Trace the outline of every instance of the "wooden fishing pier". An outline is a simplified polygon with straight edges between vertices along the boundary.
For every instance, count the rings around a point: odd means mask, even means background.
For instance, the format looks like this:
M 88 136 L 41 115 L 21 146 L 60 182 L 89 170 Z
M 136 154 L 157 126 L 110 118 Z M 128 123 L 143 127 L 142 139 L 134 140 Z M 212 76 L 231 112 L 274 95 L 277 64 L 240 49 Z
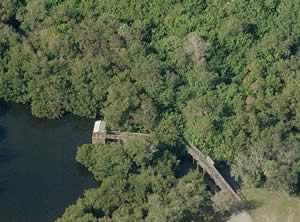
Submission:
M 220 190 L 229 194 L 233 202 L 238 206 L 245 204 L 247 202 L 244 196 L 239 190 L 235 191 L 224 178 L 216 168 L 214 165 L 214 161 L 207 155 L 204 155 L 198 148 L 186 141 L 185 142 L 185 146 L 186 150 L 193 159 L 203 170 L 205 172 L 212 178 L 215 183 L 220 189 Z M 100 143 L 104 144 L 108 141 L 121 141 L 126 142 L 128 138 L 139 137 L 141 136 L 146 137 L 151 135 L 149 134 L 135 133 L 115 131 L 106 131 L 106 123 L 103 121 L 96 121 L 95 124 L 93 133 L 92 138 L 92 143 L 95 144 Z

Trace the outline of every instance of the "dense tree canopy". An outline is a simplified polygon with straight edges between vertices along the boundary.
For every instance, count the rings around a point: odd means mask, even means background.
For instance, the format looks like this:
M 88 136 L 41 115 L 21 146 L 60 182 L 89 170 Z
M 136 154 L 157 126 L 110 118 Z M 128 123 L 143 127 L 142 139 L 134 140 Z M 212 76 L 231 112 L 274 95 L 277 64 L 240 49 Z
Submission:
M 227 160 L 244 185 L 300 193 L 300 151 L 299 147 L 300 111 L 300 1 L 282 0 L 238 0 L 234 1 L 214 0 L 154 0 L 150 1 L 132 0 L 101 0 L 89 1 L 67 0 L 35 0 L 13 1 L 3 0 L 0 5 L 0 99 L 31 104 L 33 115 L 38 117 L 57 118 L 67 112 L 86 117 L 104 116 L 110 128 L 143 132 L 153 132 L 160 144 L 174 147 L 181 137 L 186 138 L 217 160 Z M 89 192 L 66 212 L 76 211 L 83 221 L 93 220 L 93 214 L 122 218 L 133 212 L 133 206 L 116 210 L 116 206 L 98 206 L 96 212 L 76 210 L 84 208 L 90 192 L 102 194 L 113 180 L 109 180 L 95 190 Z M 124 153 L 115 151 L 122 149 L 113 146 L 102 159 L 113 157 L 110 164 L 124 161 L 129 165 L 113 168 L 114 176 L 135 173 L 131 170 L 142 166 L 152 158 L 136 155 L 133 148 L 124 148 Z M 172 186 L 164 197 L 154 192 L 148 199 L 148 220 L 155 221 L 156 214 L 162 213 L 157 206 L 149 206 L 154 202 L 168 205 L 169 213 L 178 210 L 171 203 L 173 198 L 177 198 L 178 189 L 183 189 L 189 179 L 183 179 Z M 78 159 L 95 173 L 97 179 L 111 176 L 100 163 L 94 162 L 91 152 L 96 152 L 93 147 L 84 147 L 79 153 L 85 152 L 85 157 L 92 160 Z M 121 193 L 131 180 L 121 177 L 114 186 Z M 143 215 L 138 209 L 134 214 L 137 221 Z M 152 168 L 138 175 L 150 175 Z M 122 200 L 110 200 L 112 204 Z M 128 160 L 129 153 L 133 159 Z
M 97 188 L 87 190 L 82 197 L 76 203 L 67 209 L 62 218 L 58 219 L 58 222 L 79 221 L 96 221 L 100 219 L 104 221 L 176 221 L 211 221 L 217 216 L 212 207 L 212 202 L 199 173 L 192 171 L 182 178 L 178 178 L 175 173 L 179 162 L 168 146 L 161 147 L 150 141 L 142 139 L 135 139 L 123 145 L 119 144 L 95 145 L 84 145 L 80 147 L 76 157 L 78 161 L 87 167 L 93 174 L 95 178 L 101 185 Z

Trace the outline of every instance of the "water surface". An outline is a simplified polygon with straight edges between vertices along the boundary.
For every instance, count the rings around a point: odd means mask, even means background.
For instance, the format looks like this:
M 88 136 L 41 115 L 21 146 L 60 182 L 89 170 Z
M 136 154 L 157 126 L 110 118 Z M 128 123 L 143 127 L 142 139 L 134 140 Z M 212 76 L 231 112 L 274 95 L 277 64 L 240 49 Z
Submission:
M 41 222 L 54 221 L 57 217 L 61 216 L 67 206 L 72 203 L 83 193 L 84 189 L 95 186 L 95 182 L 92 179 L 91 175 L 81 166 L 74 159 L 78 145 L 85 143 L 90 143 L 93 121 L 69 115 L 59 120 L 43 120 L 32 117 L 28 106 L 13 104 L 8 104 L 0 103 L 0 222 Z

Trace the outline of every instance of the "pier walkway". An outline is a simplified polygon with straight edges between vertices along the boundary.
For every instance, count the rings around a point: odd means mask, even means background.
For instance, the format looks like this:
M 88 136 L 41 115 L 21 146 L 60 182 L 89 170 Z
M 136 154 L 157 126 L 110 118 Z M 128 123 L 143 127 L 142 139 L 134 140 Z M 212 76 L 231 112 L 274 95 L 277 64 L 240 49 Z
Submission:
M 234 204 L 239 205 L 243 204 L 247 202 L 244 196 L 239 190 L 235 191 L 224 178 L 216 168 L 214 165 L 214 161 L 208 156 L 203 154 L 199 149 L 189 142 L 185 141 L 185 146 L 188 153 L 196 162 L 203 170 L 205 172 L 210 176 L 218 187 L 224 192 L 229 193 Z M 92 144 L 102 143 L 104 144 L 108 141 L 126 141 L 128 138 L 139 137 L 143 136 L 144 137 L 150 136 L 150 134 L 134 133 L 129 132 L 111 131 L 106 131 L 106 126 L 105 122 L 101 121 L 96 121 L 92 137 Z

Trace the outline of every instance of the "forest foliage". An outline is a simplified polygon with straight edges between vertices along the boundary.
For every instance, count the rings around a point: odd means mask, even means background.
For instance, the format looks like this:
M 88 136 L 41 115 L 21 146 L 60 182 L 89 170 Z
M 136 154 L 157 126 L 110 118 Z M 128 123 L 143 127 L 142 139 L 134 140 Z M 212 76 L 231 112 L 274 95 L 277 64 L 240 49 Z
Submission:
M 219 215 L 214 210 L 210 196 L 203 181 L 202 175 L 195 171 L 191 171 L 183 177 L 178 177 L 177 172 L 179 162 L 175 154 L 170 147 L 165 146 L 164 148 L 152 141 L 141 139 L 129 141 L 125 146 L 120 144 L 92 145 L 84 145 L 80 147 L 76 157 L 78 161 L 88 168 L 100 185 L 96 188 L 86 190 L 83 196 L 73 205 L 67 208 L 62 218 L 58 218 L 57 222 L 63 222 L 80 221 L 84 222 L 91 221 L 125 221 L 131 222 L 132 221 L 171 221 L 175 222 L 182 221 L 211 221 Z
M 34 115 L 38 117 L 59 118 L 67 112 L 86 117 L 104 116 L 111 129 L 154 133 L 162 144 L 175 147 L 180 138 L 184 137 L 217 160 L 225 160 L 232 166 L 232 170 L 245 186 L 255 186 L 297 194 L 300 190 L 300 104 L 300 1 L 280 0 L 236 0 L 232 1 L 216 0 L 156 0 L 148 1 L 126 0 L 97 0 L 93 1 L 63 0 L 1 0 L 0 8 L 0 99 L 30 104 Z M 105 174 L 105 165 L 98 169 L 92 168 L 92 172 L 103 169 L 94 176 L 99 179 L 111 176 Z M 122 168 L 115 171 L 129 172 L 130 168 Z M 88 167 L 93 167 L 85 160 L 79 160 Z M 102 152 L 86 147 L 91 152 Z M 115 158 L 127 158 L 118 154 Z M 130 183 L 127 177 L 124 183 Z

